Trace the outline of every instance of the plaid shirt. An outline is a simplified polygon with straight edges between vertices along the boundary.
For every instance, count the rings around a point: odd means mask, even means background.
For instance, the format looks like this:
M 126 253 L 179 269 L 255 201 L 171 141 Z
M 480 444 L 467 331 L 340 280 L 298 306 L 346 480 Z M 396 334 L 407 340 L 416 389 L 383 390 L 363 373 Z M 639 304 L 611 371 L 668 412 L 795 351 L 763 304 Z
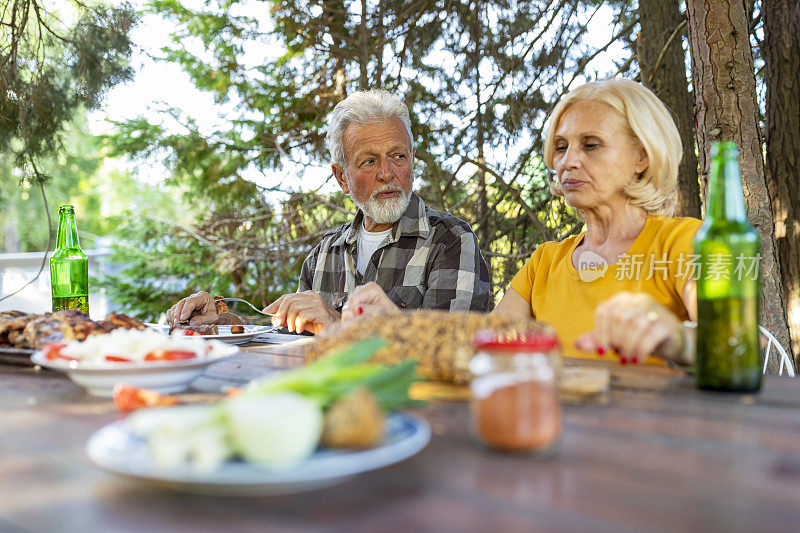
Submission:
M 353 221 L 330 231 L 305 259 L 300 275 L 298 291 L 312 290 L 318 293 L 335 309 L 340 310 L 350 292 L 360 285 L 374 280 L 399 307 L 413 309 L 488 310 L 490 287 L 488 269 L 480 251 L 476 237 L 467 223 L 447 213 L 427 208 L 419 197 L 412 193 L 408 208 L 372 256 L 362 276 L 356 268 L 358 230 L 362 224 L 363 214 L 360 209 Z

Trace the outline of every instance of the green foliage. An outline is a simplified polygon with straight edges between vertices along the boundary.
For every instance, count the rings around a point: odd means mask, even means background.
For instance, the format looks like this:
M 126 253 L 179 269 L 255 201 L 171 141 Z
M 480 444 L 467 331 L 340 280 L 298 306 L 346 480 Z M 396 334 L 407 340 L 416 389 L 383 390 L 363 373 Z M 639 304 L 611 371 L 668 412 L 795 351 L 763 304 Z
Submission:
M 56 213 L 58 204 L 73 204 L 76 209 L 76 217 L 84 248 L 93 247 L 92 237 L 109 234 L 112 223 L 104 217 L 104 210 L 108 208 L 118 188 L 111 183 L 128 178 L 102 170 L 104 157 L 99 140 L 86 133 L 85 113 L 79 109 L 74 119 L 65 126 L 61 148 L 57 154 L 39 159 L 39 169 L 41 174 L 50 178 L 43 184 L 51 215 Z M 45 250 L 48 240 L 48 224 L 39 184 L 34 180 L 27 180 L 24 173 L 15 163 L 14 155 L 10 153 L 0 153 L 0 224 L 5 230 L 0 236 L 0 252 L 29 252 Z M 55 238 L 56 229 L 54 220 L 51 237 Z
M 66 127 L 80 110 L 96 108 L 108 88 L 130 77 L 132 72 L 127 62 L 132 49 L 128 34 L 133 22 L 133 10 L 126 4 L 112 8 L 99 5 L 92 7 L 77 2 L 78 16 L 71 26 L 62 22 L 64 16 L 49 11 L 36 0 L 12 0 L 0 8 L 0 23 L 5 38 L 0 52 L 0 151 L 11 158 L 17 168 L 30 170 L 36 182 L 46 180 L 46 175 L 36 172 L 35 163 L 38 159 L 60 153 Z M 22 179 L 29 179 L 31 174 L 26 174 Z

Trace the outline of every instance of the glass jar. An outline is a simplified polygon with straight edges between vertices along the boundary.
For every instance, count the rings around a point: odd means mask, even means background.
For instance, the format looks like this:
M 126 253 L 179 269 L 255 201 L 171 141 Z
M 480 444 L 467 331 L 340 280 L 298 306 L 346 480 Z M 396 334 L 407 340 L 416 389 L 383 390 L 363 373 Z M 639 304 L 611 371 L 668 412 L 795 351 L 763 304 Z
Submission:
M 558 339 L 554 334 L 537 332 L 515 333 L 496 331 L 481 331 L 475 337 L 476 353 L 469 364 L 473 377 L 471 388 L 472 395 L 471 408 L 474 432 L 477 439 L 490 448 L 506 451 L 546 453 L 554 450 L 560 437 L 562 425 L 557 382 L 557 369 L 560 362 L 560 351 Z

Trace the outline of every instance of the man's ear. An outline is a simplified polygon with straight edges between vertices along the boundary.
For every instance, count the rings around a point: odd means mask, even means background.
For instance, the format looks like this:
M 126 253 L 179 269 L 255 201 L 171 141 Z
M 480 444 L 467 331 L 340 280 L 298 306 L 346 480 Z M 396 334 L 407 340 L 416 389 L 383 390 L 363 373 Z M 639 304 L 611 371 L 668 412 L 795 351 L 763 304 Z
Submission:
M 334 175 L 340 187 L 345 194 L 350 194 L 349 188 L 343 168 L 337 164 L 332 164 L 332 170 Z

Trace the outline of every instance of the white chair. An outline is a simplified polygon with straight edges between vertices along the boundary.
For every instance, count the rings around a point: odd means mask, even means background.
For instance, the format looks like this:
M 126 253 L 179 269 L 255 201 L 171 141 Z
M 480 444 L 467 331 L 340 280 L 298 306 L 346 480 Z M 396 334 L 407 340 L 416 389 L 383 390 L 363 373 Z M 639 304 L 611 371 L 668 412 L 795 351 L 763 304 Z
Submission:
M 783 374 L 785 368 L 787 375 L 794 378 L 795 374 L 794 367 L 792 359 L 774 336 L 766 329 L 762 326 L 758 326 L 763 336 L 768 340 L 764 360 L 764 364 L 762 373 L 766 374 L 767 370 L 767 363 L 768 363 L 772 347 L 774 346 L 779 355 L 780 359 L 778 376 Z

